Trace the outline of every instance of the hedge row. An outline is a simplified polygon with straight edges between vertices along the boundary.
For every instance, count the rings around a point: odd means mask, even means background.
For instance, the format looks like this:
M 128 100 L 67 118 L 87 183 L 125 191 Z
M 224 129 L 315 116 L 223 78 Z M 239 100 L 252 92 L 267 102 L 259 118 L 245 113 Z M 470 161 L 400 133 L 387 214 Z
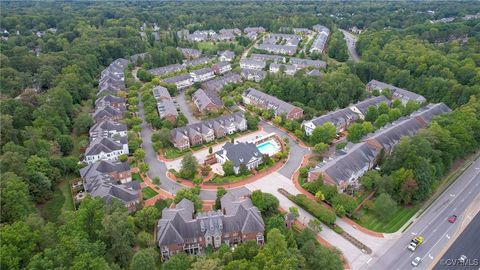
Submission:
M 310 199 L 304 194 L 300 194 L 296 195 L 288 195 L 289 199 L 296 203 L 319 220 L 329 226 L 333 226 L 335 222 L 336 218 L 335 213 L 331 210 L 320 204 Z

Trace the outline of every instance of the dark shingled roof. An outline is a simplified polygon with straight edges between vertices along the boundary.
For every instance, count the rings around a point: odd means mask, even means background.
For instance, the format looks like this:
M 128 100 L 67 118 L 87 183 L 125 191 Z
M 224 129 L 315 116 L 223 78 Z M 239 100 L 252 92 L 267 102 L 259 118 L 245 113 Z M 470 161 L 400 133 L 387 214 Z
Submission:
M 113 161 L 109 161 L 101 160 L 103 161 L 96 162 L 88 165 L 80 170 L 80 174 L 83 179 L 89 178 L 93 176 L 104 174 L 109 174 L 115 172 L 121 173 L 130 171 L 130 166 L 127 162 Z
M 175 208 L 167 208 L 162 211 L 162 217 L 157 224 L 157 242 L 160 247 L 165 245 L 174 244 L 182 244 L 188 239 L 203 237 L 207 235 L 217 235 L 225 233 L 240 232 L 245 233 L 254 232 L 259 232 L 263 233 L 265 225 L 258 209 L 253 206 L 250 199 L 229 194 L 229 192 L 221 198 L 222 209 L 225 208 L 225 214 L 221 211 L 212 211 L 198 214 L 195 219 L 192 219 L 194 211 L 192 202 L 184 198 Z M 235 205 L 234 207 L 225 207 L 224 204 Z
M 274 109 L 277 115 L 286 114 L 290 113 L 292 110 L 297 109 L 302 110 L 302 109 L 284 101 L 260 91 L 253 88 L 247 88 L 242 95 L 251 99 L 265 107 Z
M 238 142 L 233 144 L 228 142 L 221 148 L 223 149 L 216 152 L 219 154 L 225 153 L 226 157 L 231 161 L 232 161 L 235 167 L 239 167 L 242 163 L 246 164 L 253 158 L 261 158 L 262 156 L 261 152 L 258 149 L 255 144 L 251 143 Z
M 385 96 L 381 95 L 380 96 L 369 98 L 359 102 L 353 105 L 354 106 L 363 114 L 365 114 L 369 106 L 377 106 L 381 103 L 383 102 L 387 104 L 388 106 L 391 103 Z

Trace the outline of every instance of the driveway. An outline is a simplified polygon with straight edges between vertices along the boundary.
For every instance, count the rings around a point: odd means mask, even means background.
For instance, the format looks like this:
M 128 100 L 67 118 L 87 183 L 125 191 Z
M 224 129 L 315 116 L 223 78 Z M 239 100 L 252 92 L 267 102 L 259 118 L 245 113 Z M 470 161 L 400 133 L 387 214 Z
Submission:
M 190 110 L 186 100 L 185 91 L 183 90 L 178 93 L 178 94 L 175 98 L 180 109 L 183 114 L 187 119 L 189 124 L 200 122 L 192 113 Z

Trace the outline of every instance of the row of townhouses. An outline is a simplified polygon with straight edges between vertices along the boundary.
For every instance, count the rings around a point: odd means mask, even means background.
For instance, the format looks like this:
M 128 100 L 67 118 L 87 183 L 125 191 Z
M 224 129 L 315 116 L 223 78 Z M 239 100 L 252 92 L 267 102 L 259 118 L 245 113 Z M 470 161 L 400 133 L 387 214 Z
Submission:
M 200 112 L 213 112 L 217 111 L 223 107 L 223 102 L 219 96 L 219 92 L 224 88 L 224 86 L 230 83 L 237 83 L 242 81 L 242 78 L 240 74 L 233 72 L 229 72 L 222 76 L 217 78 L 206 82 L 202 84 L 202 88 L 200 88 L 192 94 L 192 100 Z
M 328 122 L 332 123 L 336 128 L 338 133 L 345 131 L 350 124 L 360 119 L 364 119 L 364 116 L 367 111 L 368 107 L 373 106 L 377 106 L 383 102 L 390 106 L 390 101 L 384 95 L 376 97 L 368 98 L 365 100 L 361 101 L 346 108 L 340 109 L 326 114 L 308 121 L 304 121 L 302 124 L 304 130 L 307 135 L 310 136 L 315 128 L 323 125 Z
M 117 122 L 123 118 L 123 114 L 126 109 L 126 99 L 112 94 L 125 90 L 124 71 L 129 62 L 123 59 L 118 59 L 103 71 L 101 79 L 106 76 L 113 80 L 112 74 L 116 74 L 117 78 L 117 82 L 111 81 L 111 85 L 115 85 L 115 91 L 109 91 L 105 92 L 102 87 L 98 90 L 104 93 L 95 102 L 96 109 L 93 115 L 95 123 L 89 130 L 90 142 L 85 152 L 85 161 L 88 165 L 80 170 L 80 174 L 82 179 L 84 190 L 92 196 L 101 198 L 108 203 L 115 199 L 123 203 L 130 211 L 134 211 L 140 203 L 142 198 L 140 190 L 140 186 L 138 182 L 132 182 L 130 167 L 128 162 L 122 162 L 118 161 L 118 156 L 129 153 L 127 134 L 127 125 Z
M 339 191 L 344 191 L 349 186 L 357 187 L 359 183 L 357 180 L 366 172 L 376 166 L 378 159 L 381 155 L 387 155 L 391 153 L 395 145 L 400 141 L 402 137 L 416 135 L 420 129 L 427 127 L 434 117 L 451 111 L 446 105 L 442 103 L 430 104 L 413 113 L 408 117 L 403 117 L 392 123 L 385 126 L 373 133 L 366 136 L 361 143 L 354 144 L 349 143 L 344 150 L 338 151 L 333 158 L 327 160 L 320 163 L 309 171 L 308 176 L 308 181 L 314 181 L 321 175 L 325 183 L 338 186 Z
M 263 71 L 267 64 L 267 60 L 272 62 L 269 67 L 269 73 L 277 73 L 283 71 L 287 75 L 293 76 L 298 70 L 310 67 L 317 69 L 326 68 L 326 61 L 297 58 L 293 57 L 289 58 L 288 63 L 286 63 L 286 58 L 282 56 L 271 55 L 263 54 L 252 54 L 250 58 L 245 59 L 241 59 L 240 63 L 240 67 L 244 70 L 250 70 Z M 266 76 L 259 76 L 259 79 L 255 78 L 251 79 L 247 78 L 245 79 L 250 80 L 259 81 Z M 266 74 L 263 72 L 257 72 L 262 75 Z
M 276 54 L 293 55 L 296 53 L 299 44 L 301 40 L 300 36 L 293 34 L 268 34 L 260 45 L 257 46 L 258 49 L 264 50 L 270 53 Z
M 207 247 L 218 249 L 223 243 L 231 248 L 243 242 L 250 241 L 254 241 L 259 245 L 264 244 L 264 235 L 265 225 L 260 212 L 252 203 L 249 190 L 245 188 L 233 191 L 230 191 L 220 199 L 221 205 L 221 209 L 217 211 L 202 212 L 194 215 L 194 206 L 192 202 L 186 199 L 181 200 L 174 208 L 167 208 L 162 211 L 162 218 L 157 222 L 156 235 L 157 244 L 160 249 L 161 257 L 163 261 L 167 260 L 175 254 L 182 253 L 186 253 L 196 255 L 204 254 Z
M 207 67 L 196 70 L 194 70 L 187 74 L 183 74 L 165 79 L 164 78 L 163 82 L 168 83 L 172 83 L 176 85 L 177 89 L 183 89 L 191 86 L 197 82 L 204 82 L 214 78 L 216 75 L 220 75 L 225 73 L 231 70 L 231 63 L 224 61 L 212 65 L 212 67 Z
M 217 32 L 213 30 L 197 30 L 192 33 L 188 30 L 184 29 L 177 31 L 177 36 L 181 39 L 188 40 L 186 41 L 192 42 L 215 41 L 231 41 L 242 34 L 241 30 L 237 28 L 232 28 L 230 29 L 222 29 Z M 260 33 L 264 33 L 265 29 L 262 27 L 246 27 L 243 32 L 246 37 L 253 40 L 257 38 Z
M 319 53 L 323 53 L 326 47 L 327 42 L 330 34 L 330 30 L 326 27 L 322 25 L 317 24 L 312 27 L 315 32 L 317 32 L 317 34 L 310 48 L 310 53 L 315 53 L 313 52 Z
M 99 81 L 98 90 L 98 96 L 101 96 L 109 94 L 115 95 L 121 90 L 125 89 L 125 78 L 124 71 L 130 62 L 127 59 L 119 58 L 111 63 L 107 68 L 102 71 Z
M 227 135 L 246 130 L 247 126 L 245 117 L 242 112 L 236 112 L 231 114 L 218 117 L 198 123 L 190 124 L 186 126 L 176 128 L 171 131 L 171 143 L 177 148 L 181 150 L 187 149 L 192 146 L 199 145 L 213 141 L 217 138 L 221 138 Z
M 405 104 L 410 100 L 421 104 L 422 103 L 426 102 L 426 98 L 420 95 L 410 91 L 382 82 L 375 80 L 371 80 L 366 86 L 366 90 L 371 92 L 375 90 L 379 91 L 381 93 L 383 90 L 388 89 L 390 90 L 392 97 L 392 99 L 397 99 L 401 100 L 402 103 Z
M 294 120 L 303 118 L 303 109 L 281 100 L 275 97 L 253 88 L 249 88 L 242 93 L 243 104 L 252 105 L 261 109 L 273 109 L 275 116 L 279 116 L 283 115 L 289 120 Z
M 178 72 L 184 70 L 188 67 L 191 67 L 199 65 L 206 64 L 214 59 L 207 57 L 200 57 L 202 53 L 198 50 L 190 48 L 178 48 L 182 53 L 186 61 L 183 62 L 183 64 L 173 64 L 148 70 L 148 72 L 155 76 L 163 76 L 170 73 Z M 232 62 L 235 57 L 235 52 L 228 50 L 223 51 L 218 51 L 218 60 L 221 62 Z
M 157 104 L 157 109 L 159 116 L 161 119 L 165 119 L 169 121 L 173 124 L 175 124 L 179 114 L 167 88 L 160 86 L 155 86 L 152 90 L 153 95 L 156 100 Z
M 382 102 L 390 104 L 389 100 L 383 96 L 370 98 L 346 108 L 337 110 L 313 119 L 302 123 L 303 128 L 306 134 L 310 136 L 316 126 L 320 126 L 328 122 L 330 122 L 336 126 L 338 133 L 342 132 L 353 122 L 359 119 L 363 119 L 366 112 L 369 106 L 377 106 Z M 380 92 L 385 89 L 389 89 L 392 95 L 391 100 L 399 100 L 404 104 L 411 101 L 421 104 L 425 103 L 426 99 L 420 95 L 404 89 L 388 84 L 374 80 L 371 80 L 366 86 L 367 91 L 371 92 L 377 90 Z

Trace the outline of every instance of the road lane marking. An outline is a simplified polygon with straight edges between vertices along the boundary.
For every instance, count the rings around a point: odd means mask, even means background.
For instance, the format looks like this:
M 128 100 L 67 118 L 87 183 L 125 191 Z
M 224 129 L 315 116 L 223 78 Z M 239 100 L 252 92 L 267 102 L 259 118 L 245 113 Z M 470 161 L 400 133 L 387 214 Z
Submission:
M 368 264 L 373 258 L 371 256 L 367 261 L 366 263 Z
M 417 235 L 418 234 L 414 232 L 410 233 L 413 235 Z
M 450 194 L 451 197 L 454 197 L 456 195 L 454 194 Z
M 427 255 L 429 256 L 429 258 L 433 260 L 433 256 L 431 254 Z
M 451 238 L 447 233 L 446 237 L 449 239 Z

